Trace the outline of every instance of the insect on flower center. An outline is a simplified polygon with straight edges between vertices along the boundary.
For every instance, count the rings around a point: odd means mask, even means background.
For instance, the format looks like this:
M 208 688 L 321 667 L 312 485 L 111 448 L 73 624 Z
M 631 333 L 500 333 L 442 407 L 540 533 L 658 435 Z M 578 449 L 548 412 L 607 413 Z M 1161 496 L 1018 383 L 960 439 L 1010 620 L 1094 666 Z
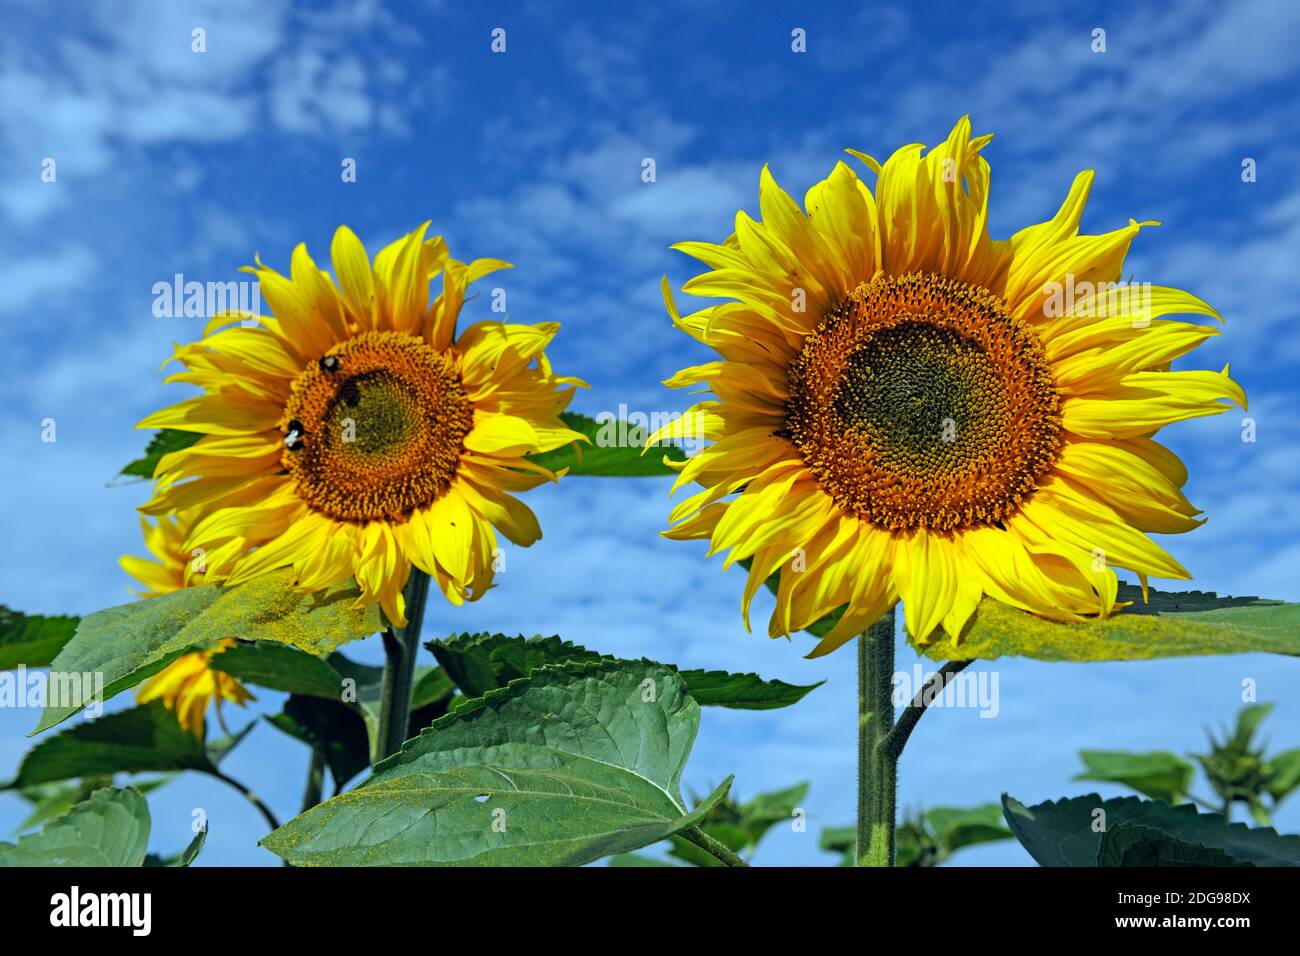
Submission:
M 422 340 L 399 332 L 368 332 L 338 345 L 296 378 L 279 427 L 287 439 L 280 461 L 296 482 L 298 494 L 313 510 L 337 520 L 358 523 L 374 520 L 399 521 L 436 500 L 451 486 L 464 450 L 464 439 L 473 426 L 473 406 L 463 390 L 453 356 L 430 349 Z
M 862 284 L 809 335 L 790 369 L 786 431 L 825 491 L 841 506 L 888 530 L 922 528 L 943 531 L 997 523 L 1015 512 L 1056 460 L 1060 446 L 1060 399 L 1038 336 L 1008 313 L 1001 299 L 984 289 L 935 274 L 911 274 Z

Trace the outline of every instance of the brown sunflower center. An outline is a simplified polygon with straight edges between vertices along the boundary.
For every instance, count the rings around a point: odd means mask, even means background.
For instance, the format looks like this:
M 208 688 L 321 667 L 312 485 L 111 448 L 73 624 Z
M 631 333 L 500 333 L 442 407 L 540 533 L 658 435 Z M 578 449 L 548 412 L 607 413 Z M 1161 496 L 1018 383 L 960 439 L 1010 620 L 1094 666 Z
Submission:
M 369 332 L 339 344 L 296 379 L 280 425 L 286 439 L 281 461 L 296 483 L 299 496 L 317 512 L 340 521 L 363 523 L 373 520 L 403 521 L 416 509 L 428 505 L 445 493 L 454 478 L 473 419 L 473 406 L 466 395 L 451 356 L 432 350 L 420 339 L 398 332 Z
M 888 530 L 923 528 L 942 531 L 997 523 L 1014 512 L 1056 460 L 1060 446 L 1060 399 L 1038 337 L 1008 312 L 1000 298 L 982 288 L 935 274 L 910 274 L 863 283 L 810 334 L 790 369 L 786 431 L 825 491 L 841 506 Z

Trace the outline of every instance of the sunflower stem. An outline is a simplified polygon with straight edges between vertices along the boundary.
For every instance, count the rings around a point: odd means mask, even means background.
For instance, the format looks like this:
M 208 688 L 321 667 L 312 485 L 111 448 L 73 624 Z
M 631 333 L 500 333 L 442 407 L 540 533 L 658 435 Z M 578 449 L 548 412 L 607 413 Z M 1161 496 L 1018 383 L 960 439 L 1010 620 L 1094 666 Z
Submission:
M 688 828 L 679 832 L 679 836 L 703 850 L 728 867 L 739 867 L 748 868 L 750 864 L 719 841 L 711 837 L 697 826 Z
M 896 817 L 896 774 L 898 754 L 885 744 L 894 722 L 893 683 L 895 652 L 895 613 L 892 608 L 858 637 L 859 703 L 859 760 L 856 865 L 886 867 L 894 866 Z
M 386 656 L 376 744 L 375 763 L 399 751 L 408 734 L 416 657 L 429 586 L 429 575 L 413 567 L 403 592 L 408 623 L 404 628 L 388 627 L 383 634 L 383 642 Z
M 897 722 L 882 744 L 896 760 L 900 757 L 907 740 L 930 704 L 938 693 L 942 692 L 951 678 L 969 666 L 973 661 L 947 661 L 941 668 L 916 694 L 899 716 Z

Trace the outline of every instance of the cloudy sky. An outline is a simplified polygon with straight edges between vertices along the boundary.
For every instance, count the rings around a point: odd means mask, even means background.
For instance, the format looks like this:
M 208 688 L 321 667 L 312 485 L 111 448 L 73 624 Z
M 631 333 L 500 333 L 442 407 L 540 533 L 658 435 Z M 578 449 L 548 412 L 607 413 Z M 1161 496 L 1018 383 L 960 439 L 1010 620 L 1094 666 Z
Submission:
M 815 12 L 749 2 L 639 4 L 614 17 L 605 4 L 370 2 L 327 4 L 258 0 L 84 3 L 11 2 L 0 50 L 0 344 L 8 366 L 0 381 L 0 511 L 9 554 L 0 571 L 0 601 L 31 613 L 85 613 L 128 598 L 117 556 L 140 550 L 135 509 L 147 488 L 112 481 L 147 439 L 131 426 L 152 409 L 184 397 L 184 386 L 158 384 L 171 344 L 196 339 L 203 320 L 154 317 L 152 287 L 178 273 L 200 282 L 233 280 L 254 255 L 287 272 L 290 249 L 301 240 L 323 261 L 335 226 L 350 224 L 372 250 L 430 218 L 459 258 L 504 257 L 517 266 L 503 278 L 513 321 L 562 321 L 553 363 L 591 382 L 575 409 L 674 410 L 683 400 L 658 383 L 705 353 L 670 327 L 657 292 L 661 274 L 680 286 L 694 266 L 667 246 L 682 239 L 722 240 L 740 207 L 755 215 L 762 163 L 797 197 L 852 147 L 881 156 L 908 142 L 937 143 L 964 112 L 979 132 L 994 132 L 991 231 L 999 238 L 1054 212 L 1077 169 L 1098 170 L 1086 232 L 1158 218 L 1136 241 L 1127 270 L 1135 279 L 1190 289 L 1224 313 L 1227 330 L 1183 367 L 1231 368 L 1247 389 L 1257 442 L 1242 442 L 1243 412 L 1180 425 L 1161 435 L 1191 466 L 1190 498 L 1209 513 L 1207 526 L 1168 545 L 1205 589 L 1300 599 L 1300 322 L 1300 190 L 1296 100 L 1300 7 L 1285 0 L 1075 5 L 1049 14 L 1041 3 L 817 4 Z M 686 781 L 700 792 L 733 771 L 740 796 L 811 779 L 808 833 L 779 830 L 759 852 L 759 863 L 823 864 L 816 831 L 850 820 L 854 797 L 854 663 L 850 650 L 808 663 L 802 645 L 745 634 L 738 617 L 740 579 L 694 546 L 659 539 L 669 505 L 665 481 L 574 479 L 531 495 L 546 536 L 532 551 L 514 553 L 498 590 L 474 608 L 433 607 L 425 636 L 466 629 L 559 634 L 603 651 L 826 684 L 794 709 L 763 713 L 707 711 Z M 1000 712 L 993 720 L 966 709 L 928 714 L 901 767 L 901 807 L 980 804 L 1007 790 L 1025 802 L 1087 791 L 1072 779 L 1079 747 L 1197 750 L 1205 727 L 1231 718 L 1246 676 L 1280 706 L 1268 726 L 1278 746 L 1300 745 L 1299 663 L 1289 658 L 1241 657 L 1082 667 L 999 661 Z M 213 824 L 204 863 L 274 862 L 254 845 L 262 822 L 238 796 L 207 780 L 180 780 L 153 795 L 155 848 L 172 851 L 187 841 L 191 808 L 205 807 Z M 229 765 L 288 817 L 300 794 L 306 756 L 269 726 L 261 726 Z M 0 778 L 18 765 L 35 713 L 0 711 Z M 1025 864 L 1027 855 L 1009 843 L 969 852 L 964 861 Z M 0 795 L 0 839 L 22 818 L 20 801 Z M 1300 831 L 1300 800 L 1278 822 Z M 57 442 L 40 441 L 45 418 L 57 421 Z M 194 28 L 206 30 L 206 53 L 191 51 Z M 505 53 L 490 50 L 493 29 L 505 29 Z M 643 159 L 655 159 L 656 182 L 641 181 Z M 794 29 L 806 31 L 806 53 L 791 51 Z M 57 181 L 41 181 L 45 159 L 56 160 Z M 1253 159 L 1258 181 L 1242 182 L 1243 160 Z M 341 181 L 344 160 L 356 161 L 356 182 Z

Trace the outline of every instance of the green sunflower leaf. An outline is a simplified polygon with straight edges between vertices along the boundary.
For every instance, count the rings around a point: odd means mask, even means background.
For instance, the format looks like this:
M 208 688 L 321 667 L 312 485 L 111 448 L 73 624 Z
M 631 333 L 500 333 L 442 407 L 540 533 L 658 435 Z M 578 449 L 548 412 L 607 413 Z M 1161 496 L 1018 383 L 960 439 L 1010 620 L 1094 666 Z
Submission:
M 682 865 L 634 853 L 623 853 L 611 857 L 608 862 L 608 866 L 619 868 L 680 868 Z
M 0 867 L 138 867 L 144 864 L 150 826 L 148 808 L 144 799 L 134 788 L 98 790 L 87 800 L 78 804 L 66 815 L 47 824 L 42 831 L 21 837 L 16 844 L 0 843 Z
M 96 791 L 112 784 L 111 778 L 89 777 L 77 781 L 43 784 L 11 791 L 29 804 L 30 812 L 13 831 L 17 834 L 64 815 Z M 173 781 L 178 774 L 167 773 L 153 778 L 132 780 L 131 786 L 142 795 L 146 794 Z
M 109 781 L 77 781 L 73 782 L 37 786 L 16 790 L 17 795 L 29 803 L 30 809 L 28 816 L 13 830 L 16 834 L 66 814 L 75 804 L 88 797 L 92 791 L 106 785 Z M 83 787 L 92 784 L 91 788 L 83 792 Z
M 934 835 L 945 858 L 958 850 L 983 843 L 1011 839 L 1013 835 L 1005 824 L 1001 808 L 998 804 L 992 803 L 968 808 L 938 807 L 929 808 L 923 815 L 924 822 Z
M 26 754 L 15 778 L 5 785 L 5 789 L 14 789 L 84 777 L 111 776 L 116 773 L 161 772 L 191 770 L 215 772 L 215 768 L 201 740 L 180 726 L 175 714 L 160 699 L 135 708 L 107 715 L 64 731 L 43 741 Z
M 782 708 L 796 703 L 813 690 L 820 686 L 824 681 L 811 685 L 794 685 L 776 679 L 766 680 L 753 673 L 738 674 L 721 671 L 684 670 L 679 672 L 686 682 L 690 694 L 703 706 L 721 706 L 736 709 L 762 710 Z
M 317 593 L 304 594 L 291 589 L 292 570 L 284 569 L 234 587 L 201 586 L 181 589 L 169 594 L 103 610 L 84 617 L 73 636 L 50 665 L 49 699 L 35 734 L 67 719 L 101 694 L 104 700 L 150 677 L 186 651 L 231 637 L 291 644 L 320 655 L 346 642 L 366 636 L 383 628 L 378 607 L 354 608 L 359 591 L 351 581 Z
M 476 697 L 528 675 L 537 667 L 574 661 L 614 661 L 618 659 L 563 640 L 557 636 L 527 638 L 520 636 L 481 633 L 458 635 L 445 641 L 430 641 L 425 644 L 434 654 L 450 679 L 468 697 Z M 790 706 L 821 685 L 792 685 L 779 680 L 766 680 L 753 673 L 737 674 L 721 671 L 679 670 L 673 665 L 662 665 L 679 673 L 686 683 L 688 691 L 700 705 L 759 710 Z
M 1239 860 L 1218 848 L 1187 842 L 1156 828 L 1126 823 L 1121 823 L 1110 828 L 1101 838 L 1097 863 L 1099 867 L 1231 867 L 1255 866 L 1251 862 Z
M 259 641 L 251 643 L 241 643 L 226 649 L 211 658 L 210 667 L 244 682 L 274 690 L 340 700 L 343 690 L 342 675 L 325 660 L 289 645 Z
M 1149 798 L 1163 800 L 1171 805 L 1186 802 L 1195 774 L 1195 768 L 1192 763 L 1172 753 L 1161 751 L 1138 753 L 1112 751 L 1084 750 L 1079 754 L 1087 770 L 1073 779 L 1118 783 L 1128 787 Z
M 1221 814 L 1200 813 L 1193 804 L 1171 807 L 1164 802 L 1128 797 L 1106 800 L 1095 794 L 1026 807 L 1004 793 L 1003 812 L 1012 832 L 1033 858 L 1042 866 L 1097 866 L 1101 857 L 1103 832 L 1121 824 L 1157 830 L 1182 843 L 1218 850 L 1237 861 L 1262 866 L 1300 866 L 1300 836 L 1282 836 L 1269 827 L 1250 828 L 1241 823 L 1226 824 Z M 1109 848 L 1107 859 L 1114 859 L 1117 851 L 1121 858 L 1135 839 L 1149 834 L 1128 834 L 1126 845 L 1117 842 Z
M 463 633 L 444 641 L 432 640 L 425 645 L 433 654 L 450 680 L 468 697 L 479 697 L 491 690 L 503 687 L 512 680 L 526 677 L 537 667 L 574 661 L 593 661 L 611 658 L 555 636 L 526 638 L 486 633 Z
M 824 851 L 836 854 L 840 856 L 839 866 L 854 866 L 854 861 L 857 837 L 856 827 L 851 825 L 823 827 L 819 839 L 819 848 Z
M 69 616 L 55 616 L 27 615 L 0 604 L 0 671 L 23 665 L 30 667 L 39 667 L 48 665 L 71 638 L 77 627 L 80 618 Z
M 641 451 L 648 433 L 643 429 L 624 420 L 599 421 L 578 413 L 564 412 L 559 416 L 570 429 L 588 437 L 590 444 L 577 442 L 552 451 L 529 456 L 529 460 L 553 471 L 568 467 L 570 475 L 617 477 L 647 477 L 673 475 L 674 471 L 662 462 L 665 457 L 673 461 L 685 461 L 685 454 L 679 447 L 671 445 L 652 448 L 642 455 Z
M 455 692 L 456 687 L 444 669 L 440 667 L 422 668 L 416 669 L 416 676 L 412 694 L 412 712 L 447 701 Z
M 190 447 L 203 437 L 202 433 L 168 429 L 161 429 L 152 436 L 142 457 L 131 462 L 122 469 L 120 475 L 148 479 L 152 478 L 159 461 L 164 455 Z
M 935 661 L 985 659 L 1018 656 L 1050 661 L 1084 662 L 1114 660 L 1141 660 L 1166 657 L 1263 652 L 1300 655 L 1300 605 L 1249 597 L 1222 597 L 1206 592 L 1150 592 L 1150 603 L 1143 606 L 1140 588 L 1121 583 L 1118 600 L 1135 602 L 1109 619 L 1074 623 L 1053 622 L 1033 616 L 988 599 L 983 600 L 971 624 L 957 641 L 940 634 L 920 651 Z
M 163 867 L 176 868 L 182 868 L 190 866 L 197 857 L 206 843 L 207 833 L 207 827 L 197 832 L 194 837 L 183 851 L 164 857 L 154 853 L 147 853 L 143 866 L 155 868 Z
M 1268 762 L 1272 769 L 1273 773 L 1266 787 L 1275 802 L 1279 802 L 1300 786 L 1300 747 L 1269 757 Z
M 607 856 L 634 851 L 700 822 L 727 791 L 731 779 L 689 812 L 680 794 L 680 779 L 698 728 L 699 709 L 679 675 L 653 662 L 596 661 L 538 668 L 526 679 L 489 692 L 462 710 L 442 718 L 377 766 L 374 774 L 356 788 L 305 812 L 262 840 L 264 846 L 294 865 L 580 865 Z
M 174 865 L 178 867 L 187 867 L 191 866 L 205 845 L 209 827 L 205 825 L 194 837 L 177 859 Z

